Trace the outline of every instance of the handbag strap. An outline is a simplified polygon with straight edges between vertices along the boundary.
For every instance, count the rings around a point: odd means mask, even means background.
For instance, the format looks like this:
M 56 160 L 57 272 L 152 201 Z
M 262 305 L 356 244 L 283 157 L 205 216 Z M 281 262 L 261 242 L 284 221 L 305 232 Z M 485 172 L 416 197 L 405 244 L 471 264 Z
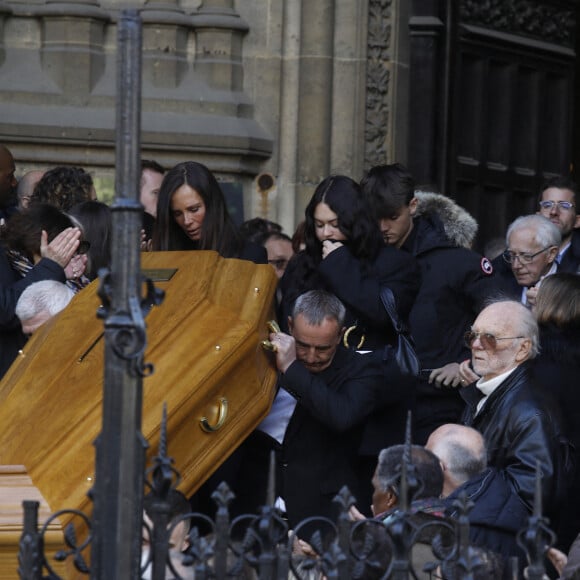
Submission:
M 381 299 L 386 311 L 390 317 L 394 330 L 399 334 L 403 333 L 404 329 L 402 324 L 399 318 L 396 310 L 394 297 L 392 292 L 390 288 L 386 287 L 382 287 L 380 294 Z

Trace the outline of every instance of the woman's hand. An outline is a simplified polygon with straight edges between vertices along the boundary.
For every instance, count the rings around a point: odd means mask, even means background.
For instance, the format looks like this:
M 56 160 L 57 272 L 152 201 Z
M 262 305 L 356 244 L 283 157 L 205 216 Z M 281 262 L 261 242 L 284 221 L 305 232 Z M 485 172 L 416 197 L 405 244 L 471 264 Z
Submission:
M 83 275 L 86 268 L 87 260 L 87 255 L 85 254 L 73 256 L 69 262 L 64 269 L 65 273 L 67 279 L 74 279 L 78 278 Z
M 343 243 L 338 241 L 330 240 L 327 239 L 322 242 L 322 258 L 324 259 L 334 251 L 339 248 L 343 246 Z
M 64 269 L 68 265 L 75 253 L 80 243 L 81 232 L 79 228 L 70 227 L 59 233 L 49 244 L 47 232 L 43 230 L 41 234 L 40 249 L 41 256 L 52 260 L 58 264 Z

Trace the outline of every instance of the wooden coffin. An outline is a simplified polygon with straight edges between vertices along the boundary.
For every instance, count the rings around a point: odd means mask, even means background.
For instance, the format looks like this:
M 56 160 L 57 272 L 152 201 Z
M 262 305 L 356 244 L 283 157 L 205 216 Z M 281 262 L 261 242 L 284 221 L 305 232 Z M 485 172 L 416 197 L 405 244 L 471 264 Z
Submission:
M 168 452 L 183 477 L 180 488 L 186 495 L 192 494 L 232 452 L 268 412 L 273 399 L 276 373 L 271 359 L 259 344 L 268 334 L 266 323 L 273 315 L 273 300 L 277 279 L 271 266 L 220 257 L 216 252 L 193 252 L 155 252 L 142 254 L 142 267 L 151 277 L 159 279 L 155 284 L 166 291 L 164 302 L 150 312 L 146 319 L 148 345 L 144 362 L 154 363 L 155 373 L 143 379 L 143 434 L 149 443 L 148 459 L 157 453 L 163 402 L 167 403 L 168 421 Z M 95 317 L 100 301 L 95 282 L 78 294 L 64 311 L 36 332 L 0 384 L 0 465 L 21 465 L 53 512 L 65 508 L 77 508 L 89 514 L 91 506 L 86 494 L 93 484 L 95 456 L 93 442 L 101 428 L 104 347 L 103 322 Z M 202 429 L 203 418 L 211 427 L 223 421 L 223 426 L 213 433 Z M 5 541 L 0 519 L 0 546 Z M 0 578 L 9 577 L 0 570 Z

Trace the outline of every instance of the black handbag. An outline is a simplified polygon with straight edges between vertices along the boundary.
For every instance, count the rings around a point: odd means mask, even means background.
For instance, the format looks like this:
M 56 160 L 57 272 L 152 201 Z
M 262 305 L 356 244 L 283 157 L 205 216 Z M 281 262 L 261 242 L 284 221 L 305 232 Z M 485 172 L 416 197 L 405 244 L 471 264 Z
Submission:
M 394 297 L 392 291 L 387 287 L 382 287 L 380 296 L 384 306 L 391 320 L 393 327 L 397 334 L 397 342 L 396 346 L 390 345 L 386 346 L 383 353 L 383 361 L 388 362 L 395 361 L 400 370 L 401 374 L 415 377 L 419 376 L 420 362 L 413 345 L 413 341 L 406 326 L 400 320 L 396 310 Z

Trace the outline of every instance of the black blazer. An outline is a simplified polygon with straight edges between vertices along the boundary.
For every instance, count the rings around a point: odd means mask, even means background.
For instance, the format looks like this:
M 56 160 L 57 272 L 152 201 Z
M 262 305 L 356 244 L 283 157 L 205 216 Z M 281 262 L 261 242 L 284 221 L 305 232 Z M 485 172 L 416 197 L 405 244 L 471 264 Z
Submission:
M 360 475 L 357 470 L 358 450 L 363 424 L 374 408 L 377 392 L 381 388 L 383 377 L 381 368 L 374 357 L 364 355 L 339 347 L 330 366 L 320 373 L 312 374 L 298 361 L 294 362 L 280 378 L 280 385 L 297 398 L 297 404 L 287 428 L 279 457 L 282 494 L 286 502 L 290 526 L 309 516 L 319 515 L 332 517 L 336 510 L 332 500 L 344 485 L 348 486 L 352 494 L 356 497 L 361 484 Z

